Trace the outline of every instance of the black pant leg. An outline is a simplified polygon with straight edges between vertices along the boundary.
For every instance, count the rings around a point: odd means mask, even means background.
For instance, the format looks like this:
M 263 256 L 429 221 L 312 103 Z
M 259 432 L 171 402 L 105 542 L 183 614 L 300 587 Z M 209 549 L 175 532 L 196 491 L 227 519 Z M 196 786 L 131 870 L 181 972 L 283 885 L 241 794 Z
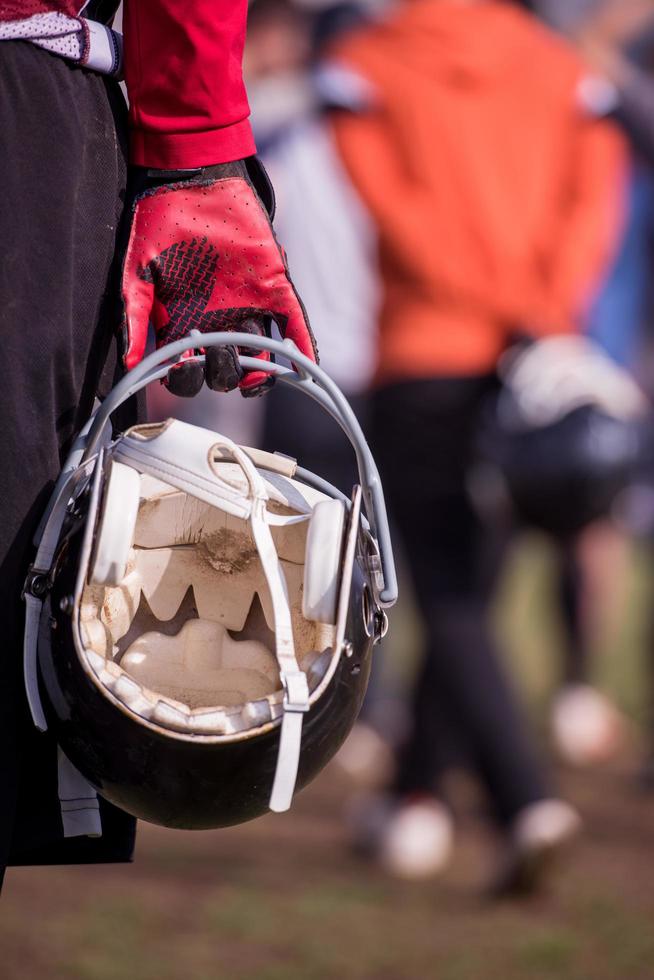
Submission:
M 338 424 L 324 409 L 301 392 L 279 381 L 265 399 L 263 427 L 261 443 L 263 449 L 271 452 L 280 451 L 297 459 L 298 463 L 330 482 L 349 496 L 354 484 L 359 482 L 355 453 L 348 439 Z M 347 398 L 363 429 L 367 426 L 369 407 L 368 395 L 358 394 Z
M 425 658 L 415 687 L 413 729 L 399 759 L 398 793 L 432 790 L 448 760 L 459 751 L 465 754 L 485 784 L 499 820 L 507 823 L 524 806 L 547 795 L 543 775 L 494 645 L 488 624 L 489 572 L 493 551 L 485 528 L 473 510 L 464 487 L 480 408 L 493 380 L 481 378 L 407 382 L 382 389 L 376 394 L 373 418 L 374 440 L 385 491 L 398 532 L 402 537 L 426 636 Z
M 2 786 L 0 813 L 0 865 L 13 861 L 68 860 L 81 844 L 63 840 L 56 789 L 56 747 L 50 735 L 37 733 L 29 720 L 22 683 L 23 608 L 19 593 L 33 552 L 32 537 L 72 438 L 89 415 L 103 368 L 112 372 L 114 322 L 109 313 L 117 231 L 122 212 L 126 173 L 124 108 L 117 85 L 27 43 L 3 41 L 0 47 L 0 129 L 3 151 L 0 155 L 0 236 L 4 253 L 0 268 L 0 590 L 0 778 Z M 121 814 L 122 858 L 130 857 L 133 840 L 133 821 Z M 110 840 L 86 841 L 86 851 L 101 854 Z

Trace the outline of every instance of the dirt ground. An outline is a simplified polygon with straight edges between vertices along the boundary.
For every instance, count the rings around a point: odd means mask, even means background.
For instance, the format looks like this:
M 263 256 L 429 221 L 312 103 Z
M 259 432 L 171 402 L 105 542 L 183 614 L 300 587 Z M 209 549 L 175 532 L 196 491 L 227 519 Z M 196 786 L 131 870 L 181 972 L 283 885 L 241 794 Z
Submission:
M 455 859 L 445 878 L 418 886 L 391 881 L 349 853 L 341 817 L 347 785 L 334 767 L 300 796 L 291 815 L 266 817 L 250 825 L 219 832 L 186 833 L 143 827 L 135 865 L 87 869 L 14 869 L 8 873 L 0 910 L 0 975 L 6 980 L 331 980 L 491 980 L 590 980 L 643 980 L 654 977 L 654 798 L 639 789 L 628 766 L 596 774 L 560 774 L 565 790 L 585 815 L 585 833 L 538 896 L 492 904 L 482 897 L 481 888 L 492 868 L 497 845 L 478 815 L 469 810 L 462 817 Z

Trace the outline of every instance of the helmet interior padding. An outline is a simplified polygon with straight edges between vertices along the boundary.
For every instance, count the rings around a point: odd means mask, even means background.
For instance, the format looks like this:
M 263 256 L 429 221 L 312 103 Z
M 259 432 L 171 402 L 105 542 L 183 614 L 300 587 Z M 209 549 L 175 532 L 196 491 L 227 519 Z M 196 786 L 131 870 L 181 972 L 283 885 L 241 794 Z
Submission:
M 116 586 L 86 584 L 80 605 L 80 635 L 93 670 L 106 686 L 127 696 L 127 707 L 152 717 L 152 706 L 160 702 L 159 716 L 166 705 L 187 717 L 195 714 L 194 732 L 204 716 L 209 732 L 234 729 L 209 720 L 219 709 L 242 709 L 252 702 L 268 702 L 267 718 L 275 717 L 283 696 L 274 648 L 274 620 L 269 590 L 248 522 L 217 508 L 148 475 L 141 475 L 139 510 L 124 577 Z M 331 662 L 335 633 L 334 626 L 309 620 L 301 613 L 308 520 L 271 529 L 288 590 L 297 660 L 308 676 L 310 690 L 315 690 Z M 274 510 L 291 515 L 296 510 L 276 500 Z M 261 721 L 261 712 L 254 712 L 251 721 Z M 236 723 L 237 731 L 249 726 Z

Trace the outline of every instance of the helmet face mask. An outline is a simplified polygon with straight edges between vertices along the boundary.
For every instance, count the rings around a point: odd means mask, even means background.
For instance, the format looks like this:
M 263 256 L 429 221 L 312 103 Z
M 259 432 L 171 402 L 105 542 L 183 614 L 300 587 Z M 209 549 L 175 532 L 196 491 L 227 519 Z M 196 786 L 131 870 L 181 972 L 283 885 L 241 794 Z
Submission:
M 214 433 L 173 420 L 129 429 L 74 472 L 51 571 L 50 586 L 41 610 L 38 643 L 39 688 L 45 717 L 69 760 L 105 798 L 137 817 L 168 826 L 198 828 L 224 826 L 289 806 L 294 789 L 307 783 L 336 752 L 354 722 L 364 696 L 380 620 L 377 543 L 361 514 L 361 487 L 355 488 L 350 504 L 296 478 L 293 460 L 242 448 Z

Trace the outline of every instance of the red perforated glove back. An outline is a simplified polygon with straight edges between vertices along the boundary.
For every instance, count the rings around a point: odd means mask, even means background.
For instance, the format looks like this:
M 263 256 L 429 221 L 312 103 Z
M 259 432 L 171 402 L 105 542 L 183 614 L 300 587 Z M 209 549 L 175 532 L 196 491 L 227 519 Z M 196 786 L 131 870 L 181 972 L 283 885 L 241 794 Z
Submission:
M 204 333 L 231 329 L 262 334 L 274 318 L 283 337 L 291 339 L 303 353 L 316 362 L 317 350 L 307 316 L 291 281 L 283 251 L 274 237 L 270 217 L 251 181 L 244 162 L 201 169 L 187 177 L 178 174 L 168 183 L 163 173 L 148 171 L 146 189 L 135 194 L 130 234 L 124 262 L 121 291 L 124 311 L 125 365 L 131 370 L 144 356 L 149 319 L 154 325 L 157 347 L 179 339 L 194 329 Z M 204 371 L 192 355 L 169 373 L 168 385 L 176 394 L 195 395 L 204 380 L 215 390 L 229 390 L 238 384 L 243 394 L 258 394 L 272 382 L 264 371 L 242 372 L 234 348 L 210 348 L 207 353 Z M 269 355 L 256 352 L 256 356 L 267 359 Z

